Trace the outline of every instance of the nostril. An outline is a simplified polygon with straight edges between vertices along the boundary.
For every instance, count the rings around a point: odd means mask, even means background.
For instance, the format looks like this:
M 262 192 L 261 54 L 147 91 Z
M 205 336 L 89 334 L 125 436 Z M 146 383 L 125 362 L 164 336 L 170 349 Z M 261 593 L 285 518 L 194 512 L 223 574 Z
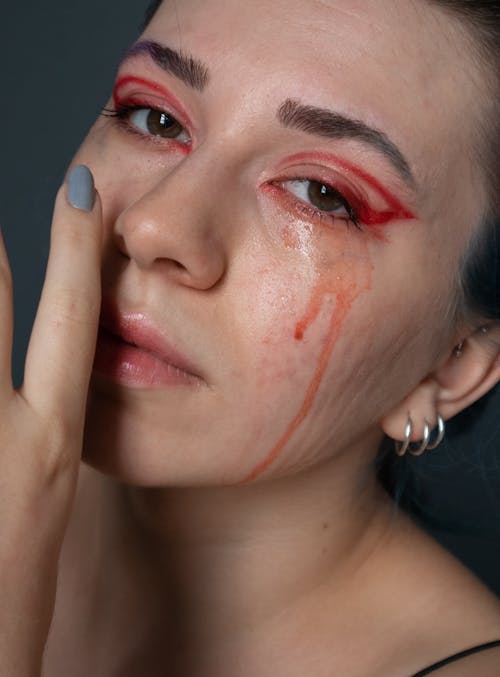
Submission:
M 117 250 L 122 257 L 129 259 L 130 257 L 128 253 L 126 243 L 124 237 L 119 233 L 115 233 L 114 241 Z
M 176 259 L 171 259 L 165 258 L 159 260 L 160 264 L 167 267 L 170 271 L 170 273 L 177 274 L 180 276 L 179 279 L 183 279 L 186 274 L 189 274 L 189 269 L 179 261 Z
M 186 267 L 178 261 L 176 260 L 171 260 L 171 264 L 176 268 L 180 270 L 186 270 Z

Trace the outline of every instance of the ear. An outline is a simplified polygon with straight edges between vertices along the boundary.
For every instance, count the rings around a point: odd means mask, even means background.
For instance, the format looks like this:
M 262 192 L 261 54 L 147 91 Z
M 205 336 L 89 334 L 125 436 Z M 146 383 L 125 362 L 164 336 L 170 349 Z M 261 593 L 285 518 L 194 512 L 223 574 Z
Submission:
M 413 423 L 412 441 L 423 439 L 425 422 L 435 427 L 438 414 L 444 419 L 450 419 L 482 397 L 500 381 L 500 325 L 493 324 L 476 330 L 460 342 L 460 346 L 455 346 L 443 363 L 411 392 L 405 399 L 383 418 L 381 424 L 385 434 L 397 440 L 403 440 L 409 416 Z

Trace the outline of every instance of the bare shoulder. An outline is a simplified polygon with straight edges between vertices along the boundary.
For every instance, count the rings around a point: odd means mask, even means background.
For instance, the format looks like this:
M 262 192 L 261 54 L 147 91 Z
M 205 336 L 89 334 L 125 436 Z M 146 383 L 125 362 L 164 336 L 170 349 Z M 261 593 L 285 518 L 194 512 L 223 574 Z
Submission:
M 412 628 L 418 639 L 414 647 L 417 658 L 415 671 L 422 670 L 432 664 L 452 655 L 482 644 L 500 640 L 500 600 L 474 573 L 432 538 L 409 520 L 403 518 L 394 545 L 393 555 L 404 573 L 401 578 L 399 601 L 407 604 L 411 611 L 405 632 Z M 471 654 L 439 669 L 436 673 L 440 677 L 452 676 L 500 677 L 500 647 L 493 647 L 486 650 Z
M 429 673 L 438 677 L 498 677 L 500 674 L 500 646 L 487 649 L 462 657 L 439 668 L 435 672 Z

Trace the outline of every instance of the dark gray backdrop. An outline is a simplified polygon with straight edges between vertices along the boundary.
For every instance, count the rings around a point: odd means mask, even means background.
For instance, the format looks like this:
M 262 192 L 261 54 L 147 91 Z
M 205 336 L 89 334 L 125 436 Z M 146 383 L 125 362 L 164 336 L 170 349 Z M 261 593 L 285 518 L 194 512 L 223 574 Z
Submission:
M 1 107 L 0 219 L 13 270 L 15 289 L 15 343 L 13 363 L 15 382 L 18 386 L 22 381 L 24 358 L 30 331 L 41 288 L 48 251 L 48 239 L 53 199 L 73 153 L 108 96 L 115 67 L 123 50 L 136 35 L 147 2 L 142 0 L 26 0 L 15 3 L 4 0 L 0 23 Z M 417 490 L 427 528 L 471 567 L 500 594 L 500 392 L 495 393 L 455 423 L 450 440 L 431 456 L 410 462 L 414 470 L 409 483 Z

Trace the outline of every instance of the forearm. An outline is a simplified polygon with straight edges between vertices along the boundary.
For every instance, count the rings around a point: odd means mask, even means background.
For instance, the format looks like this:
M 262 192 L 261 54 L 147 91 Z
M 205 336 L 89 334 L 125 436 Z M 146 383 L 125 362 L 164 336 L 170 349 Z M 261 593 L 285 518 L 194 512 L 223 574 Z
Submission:
M 40 677 L 44 650 L 50 628 L 55 602 L 59 549 L 59 545 L 53 538 L 48 542 L 43 540 L 43 530 L 35 530 L 32 525 L 31 531 L 21 539 L 9 538 L 8 547 L 3 547 L 0 563 L 0 674 L 10 677 Z

